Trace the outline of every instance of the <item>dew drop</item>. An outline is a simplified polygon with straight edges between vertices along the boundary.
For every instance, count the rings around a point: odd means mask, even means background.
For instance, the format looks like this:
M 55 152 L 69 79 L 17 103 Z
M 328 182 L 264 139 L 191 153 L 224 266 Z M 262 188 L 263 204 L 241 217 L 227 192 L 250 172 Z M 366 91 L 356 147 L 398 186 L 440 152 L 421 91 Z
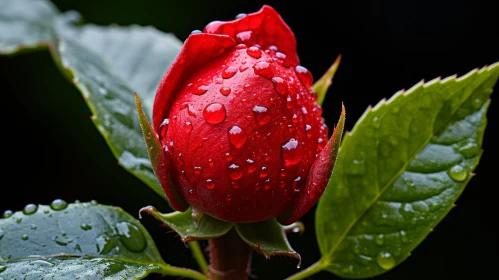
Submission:
M 319 138 L 317 141 L 317 150 L 320 151 L 323 149 L 326 143 L 323 138 Z
M 307 137 L 308 138 L 310 139 L 313 135 L 312 127 L 308 124 L 306 124 L 305 127 L 305 129 Z
M 215 188 L 215 184 L 213 180 L 211 179 L 207 179 L 206 181 L 206 185 L 207 189 L 212 190 Z
M 280 59 L 282 60 L 286 59 L 286 55 L 285 54 L 280 52 L 276 52 L 275 56 Z
M 127 222 L 116 223 L 116 229 L 117 227 L 119 237 L 121 241 L 125 246 L 129 250 L 133 252 L 142 252 L 146 247 L 146 240 L 141 230 L 137 226 Z
M 61 199 L 57 199 L 51 202 L 50 207 L 54 210 L 58 211 L 63 210 L 68 206 L 67 202 Z M 92 202 L 90 203 L 93 205 L 94 205 Z M 95 201 L 95 206 L 97 204 Z
M 253 46 L 249 48 L 246 51 L 248 55 L 252 57 L 257 59 L 261 57 L 262 54 L 260 49 L 257 47 Z
M 249 159 L 246 160 L 247 170 L 248 174 L 249 174 L 253 173 L 256 169 L 257 168 L 254 161 L 255 160 Z
M 231 154 L 227 152 L 226 154 L 225 152 L 225 157 L 227 161 L 232 161 L 233 158 Z
M 208 164 L 211 168 L 212 167 L 214 166 L 214 162 L 213 159 L 208 159 Z
M 29 215 L 33 214 L 37 211 L 38 207 L 37 205 L 33 204 L 28 204 L 24 207 L 23 212 L 24 214 Z
M 268 79 L 271 79 L 273 76 L 273 72 L 271 68 L 269 63 L 264 61 L 259 61 L 261 62 L 257 62 L 253 67 L 255 75 L 256 74 Z
M 259 175 L 260 178 L 264 178 L 268 176 L 269 172 L 268 168 L 266 166 L 262 166 L 260 170 Z
M 243 44 L 238 44 L 237 46 L 236 44 L 236 49 L 243 49 L 247 48 L 247 45 Z
M 187 120 L 184 124 L 184 131 L 188 133 L 190 133 L 192 131 L 193 127 L 192 123 L 188 121 Z
M 232 199 L 230 194 L 227 194 L 226 199 L 227 202 L 230 202 Z
M 296 74 L 300 80 L 304 85 L 307 89 L 311 87 L 313 83 L 313 77 L 311 73 L 305 67 L 298 65 L 295 69 Z
M 191 189 L 188 191 L 188 198 L 191 200 L 197 200 L 197 196 L 194 191 L 195 190 Z
M 368 256 L 358 254 L 358 259 L 357 259 L 359 263 L 365 266 L 369 264 L 372 260 L 372 258 Z
M 240 19 L 246 16 L 246 14 L 244 13 L 240 13 L 236 15 L 235 19 Z
M 293 114 L 292 118 L 292 122 L 296 124 L 297 123 L 299 122 L 298 116 L 295 114 Z
M 203 32 L 200 30 L 193 30 L 193 32 L 192 30 L 190 34 L 192 35 L 196 34 L 200 34 Z
M 82 251 L 81 246 L 78 244 L 76 244 L 75 249 L 79 251 L 81 254 Z
M 377 257 L 377 262 L 380 267 L 386 270 L 388 270 L 394 267 L 395 265 L 395 260 L 389 252 L 381 252 Z
M 237 43 L 242 44 L 248 45 L 252 45 L 254 39 L 252 35 L 252 31 L 249 30 L 247 31 L 240 32 L 235 35 Z
M 298 163 L 303 159 L 304 153 L 303 148 L 299 145 L 298 141 L 293 138 L 292 138 L 281 147 L 281 151 L 283 160 L 286 167 L 289 166 L 294 165 Z
M 460 182 L 465 181 L 468 177 L 468 173 L 466 169 L 459 165 L 455 165 L 448 170 L 448 175 L 454 180 L 458 182 Z
M 402 230 L 401 229 L 400 234 L 401 241 L 405 243 L 408 242 L 408 237 L 406 232 Z
M 271 183 L 270 178 L 269 178 L 265 180 L 264 183 L 264 190 L 269 190 L 271 187 Z
M 251 84 L 248 83 L 244 85 L 243 89 L 248 92 L 252 90 L 253 88 Z
M 81 229 L 85 231 L 87 231 L 93 228 L 92 227 L 92 226 L 85 223 L 82 223 L 80 226 Z
M 205 107 L 204 112 L 203 111 L 205 121 L 211 124 L 218 124 L 224 121 L 226 117 L 226 111 L 224 105 L 223 105 L 219 103 L 212 103 Z
M 222 95 L 226 96 L 230 94 L 231 90 L 231 88 L 227 87 L 221 87 L 220 90 L 219 90 Z
M 462 145 L 458 148 L 458 152 L 459 152 L 466 158 L 470 158 L 476 156 L 480 149 L 476 142 L 468 142 L 463 145 Z
M 17 224 L 20 224 L 22 221 L 22 217 L 17 217 L 19 218 L 15 218 L 17 219 L 15 220 Z
M 238 189 L 240 186 L 238 182 L 232 182 L 231 184 L 234 189 Z
M 110 252 L 115 246 L 115 245 L 112 239 L 105 235 L 101 235 L 96 238 L 96 248 L 98 253 L 102 255 L 104 255 Z
M 202 172 L 202 168 L 198 166 L 196 166 L 192 169 L 194 170 L 194 175 L 199 176 Z
M 280 184 L 280 188 L 285 188 L 285 184 L 286 185 L 284 181 L 281 181 Z
M 294 107 L 294 105 L 292 101 L 292 99 L 289 95 L 286 99 L 286 108 L 290 109 Z
M 281 168 L 280 172 L 280 176 L 283 177 L 285 177 L 287 174 L 287 170 L 285 168 Z
M 25 241 L 29 239 L 29 236 L 25 234 L 23 234 L 21 238 L 21 239 Z
M 294 126 L 291 124 L 289 124 L 288 127 L 288 131 L 291 133 L 293 133 L 295 130 Z
M 169 119 L 167 118 L 166 117 L 160 125 L 159 128 L 159 132 L 160 136 L 165 137 L 166 135 L 169 122 Z
M 255 116 L 256 119 L 259 125 L 264 125 L 268 123 L 270 121 L 271 117 L 271 116 L 268 109 L 267 108 L 263 106 L 255 105 L 252 110 L 254 112 Z
M 221 75 L 223 79 L 228 79 L 232 77 L 237 73 L 238 69 L 236 67 L 230 66 L 223 70 Z
M 192 94 L 197 95 L 202 95 L 206 93 L 208 91 L 209 87 L 205 85 L 202 85 L 192 90 Z
M 261 184 L 257 183 L 255 185 L 255 189 L 257 192 L 260 188 L 260 185 Z
M 2 218 L 8 218 L 12 216 L 13 215 L 13 211 L 9 210 L 5 210 L 3 213 Z
M 246 71 L 246 70 L 250 67 L 246 65 L 243 65 L 239 66 L 239 71 L 242 72 Z
M 228 167 L 229 169 L 229 173 L 230 177 L 234 180 L 238 180 L 243 176 L 243 172 L 242 167 L 241 169 L 239 165 L 233 163 Z
M 230 142 L 234 147 L 238 148 L 242 147 L 245 143 L 247 139 L 247 135 L 245 130 L 244 130 L 238 126 L 233 126 L 229 129 L 228 133 L 228 137 Z
M 301 189 L 303 184 L 302 183 L 302 178 L 299 176 L 295 178 L 292 183 L 292 187 L 295 192 L 299 192 Z
M 384 234 L 379 234 L 375 236 L 375 243 L 379 245 L 382 245 L 384 242 Z
M 31 224 L 30 228 L 32 229 L 30 230 L 36 230 L 37 228 L 38 227 L 34 224 Z M 0 239 L 1 239 L 1 238 L 0 237 Z
M 275 89 L 279 94 L 283 95 L 287 94 L 287 88 L 288 86 L 286 82 L 280 77 L 273 77 L 272 80 Z

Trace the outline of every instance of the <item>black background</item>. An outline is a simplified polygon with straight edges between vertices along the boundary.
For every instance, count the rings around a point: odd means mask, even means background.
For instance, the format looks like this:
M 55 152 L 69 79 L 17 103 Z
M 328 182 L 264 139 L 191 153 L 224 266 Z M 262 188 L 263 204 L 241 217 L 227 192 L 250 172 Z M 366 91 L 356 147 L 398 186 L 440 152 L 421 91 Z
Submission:
M 330 128 L 338 116 L 343 101 L 347 109 L 346 129 L 351 129 L 368 105 L 374 105 L 382 98 L 388 98 L 399 89 L 407 89 L 422 79 L 430 80 L 438 76 L 462 75 L 472 69 L 499 61 L 499 3 L 495 1 L 330 1 L 325 3 L 309 1 L 220 1 L 148 1 L 56 0 L 59 10 L 78 10 L 88 22 L 106 25 L 110 23 L 152 25 L 163 31 L 173 33 L 183 41 L 193 29 L 201 29 L 212 20 L 231 20 L 237 13 L 257 11 L 264 4 L 269 4 L 277 10 L 295 33 L 301 62 L 318 79 L 341 52 L 343 59 L 324 104 L 324 115 Z M 0 212 L 7 209 L 20 210 L 27 203 L 49 204 L 54 197 L 70 201 L 95 199 L 102 203 L 120 206 L 135 216 L 140 207 L 152 204 L 165 212 L 169 210 L 163 201 L 138 180 L 117 165 L 106 144 L 89 119 L 90 113 L 78 91 L 63 78 L 46 51 L 0 58 L 1 102 L 3 110 L 2 155 L 2 185 L 0 193 Z M 451 212 L 405 262 L 377 279 L 492 279 L 498 262 L 497 197 L 497 169 L 499 136 L 493 132 L 499 130 L 498 105 L 493 101 L 488 114 L 489 122 L 484 141 L 484 155 L 474 177 Z M 174 265 L 196 267 L 187 249 L 175 236 L 148 216 L 142 221 L 154 237 L 166 261 Z M 268 261 L 255 254 L 253 272 L 260 279 L 282 279 L 296 272 L 296 261 L 278 257 Z M 291 236 L 290 241 L 303 258 L 303 268 L 318 260 L 319 256 L 313 228 L 314 208 L 302 219 L 307 227 L 303 237 Z M 324 272 L 311 277 L 315 279 L 332 279 L 336 277 Z M 497 100 L 497 93 L 491 97 Z

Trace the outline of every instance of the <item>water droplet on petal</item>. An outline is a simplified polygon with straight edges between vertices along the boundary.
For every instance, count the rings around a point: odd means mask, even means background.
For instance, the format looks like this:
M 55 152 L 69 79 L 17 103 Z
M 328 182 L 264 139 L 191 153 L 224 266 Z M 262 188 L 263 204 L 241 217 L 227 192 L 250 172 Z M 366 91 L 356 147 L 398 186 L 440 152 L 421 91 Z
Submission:
M 202 85 L 192 90 L 192 94 L 197 95 L 202 95 L 206 93 L 208 91 L 209 87 L 204 85 Z
M 377 262 L 380 267 L 386 270 L 388 270 L 394 267 L 396 263 L 395 264 L 395 260 L 389 252 L 380 252 L 378 256 L 377 257 Z
M 254 37 L 253 39 L 252 31 L 250 30 L 246 31 L 240 32 L 239 33 L 235 35 L 237 43 L 248 45 L 253 45 Z
M 317 141 L 317 150 L 320 151 L 323 149 L 326 143 L 323 138 L 319 138 Z
M 245 143 L 247 139 L 247 135 L 245 130 L 244 130 L 238 126 L 232 126 L 228 132 L 228 137 L 230 142 L 234 147 L 238 148 L 242 147 Z
M 268 123 L 270 121 L 271 117 L 269 110 L 266 107 L 255 105 L 252 110 L 254 112 L 256 119 L 259 124 L 260 125 L 264 125 Z
M 264 190 L 269 190 L 271 187 L 271 183 L 270 178 L 269 178 L 265 180 L 264 183 Z
M 247 45 L 245 44 L 238 44 L 236 47 L 236 49 L 243 49 L 247 48 Z
M 244 88 L 244 90 L 249 92 L 250 91 L 253 89 L 252 85 L 248 83 L 246 84 L 245 84 L 243 88 Z
M 234 180 L 238 180 L 243 176 L 243 172 L 242 167 L 241 169 L 239 165 L 233 163 L 228 167 L 229 169 L 229 173 L 230 177 Z
M 196 166 L 192 169 L 194 170 L 194 175 L 199 176 L 202 172 L 202 168 L 198 166 Z
M 242 72 L 246 71 L 246 70 L 250 67 L 246 65 L 243 65 L 239 66 L 239 71 Z
M 273 77 L 273 72 L 271 68 L 269 63 L 264 61 L 259 61 L 261 62 L 257 62 L 253 67 L 255 74 L 259 75 L 265 78 L 270 79 Z
M 231 88 L 227 87 L 221 87 L 220 90 L 219 90 L 222 95 L 226 96 L 230 94 L 231 90 Z
M 313 135 L 312 127 L 308 124 L 306 124 L 305 129 L 307 137 L 308 138 L 310 139 Z
M 233 182 L 231 183 L 233 188 L 236 189 L 238 189 L 240 187 L 239 183 L 235 182 Z
M 244 13 L 240 13 L 236 15 L 235 19 L 240 19 L 246 16 L 246 14 Z
M 188 198 L 191 200 L 197 200 L 197 196 L 194 191 L 195 190 L 191 189 L 188 191 Z
M 141 230 L 137 226 L 132 224 L 128 222 L 123 222 L 116 224 L 117 231 L 120 239 L 127 249 L 133 252 L 139 252 L 143 251 L 146 247 L 146 240 Z
M 190 34 L 192 35 L 196 34 L 200 34 L 204 33 L 200 30 L 194 30 L 193 31 L 192 30 Z
M 231 78 L 232 77 L 237 73 L 238 69 L 236 67 L 230 66 L 226 68 L 222 71 L 222 78 L 227 79 Z
M 264 153 L 263 156 L 263 157 L 265 161 L 269 161 L 270 159 L 270 155 L 268 153 Z
M 278 47 L 274 45 L 272 45 L 267 48 L 271 51 L 276 52 L 278 51 Z
M 295 69 L 296 74 L 300 80 L 304 85 L 307 89 L 311 87 L 313 83 L 313 77 L 311 73 L 304 67 L 300 65 L 297 65 Z
M 248 174 L 251 174 L 252 173 L 256 170 L 256 166 L 254 160 L 251 159 L 247 159 L 246 162 L 247 166 L 247 170 Z
M 280 188 L 285 188 L 285 184 L 286 185 L 284 181 L 281 181 L 280 184 Z
M 51 202 L 50 207 L 54 210 L 59 211 L 65 209 L 68 205 L 66 201 L 59 199 L 57 199 Z
M 213 159 L 208 159 L 208 164 L 211 168 L 212 167 L 214 166 L 214 162 Z
M 259 176 L 260 178 L 264 178 L 268 176 L 269 172 L 268 168 L 266 166 L 262 166 L 260 170 Z
M 285 177 L 287 174 L 287 172 L 285 168 L 281 168 L 280 172 L 280 176 L 283 177 Z
M 192 123 L 188 121 L 187 120 L 184 124 L 184 131 L 188 133 L 190 133 L 192 131 L 193 127 Z
M 257 59 L 261 57 L 262 53 L 260 49 L 257 47 L 253 46 L 249 48 L 246 51 L 248 55 L 252 57 Z
M 165 137 L 166 135 L 169 122 L 169 119 L 167 118 L 166 117 L 160 125 L 159 128 L 159 133 L 161 137 Z
M 292 122 L 296 124 L 297 123 L 299 122 L 298 116 L 295 114 L 293 114 L 292 118 Z
M 286 108 L 290 109 L 294 107 L 294 105 L 291 97 L 289 95 L 286 99 Z
M 281 150 L 282 156 L 285 166 L 289 166 L 294 165 L 298 163 L 302 160 L 304 153 L 303 148 L 299 145 L 298 141 L 293 138 L 292 138 L 282 146 Z
M 23 212 L 24 214 L 29 215 L 33 214 L 37 211 L 38 207 L 37 205 L 33 204 L 29 204 L 24 207 Z
M 468 172 L 466 169 L 459 165 L 455 165 L 448 170 L 448 175 L 454 180 L 458 182 L 460 182 L 465 181 L 468 177 Z
M 261 184 L 257 183 L 255 185 L 255 189 L 257 192 L 260 188 L 260 185 Z
M 273 77 L 272 80 L 275 89 L 279 94 L 283 95 L 287 94 L 287 88 L 288 86 L 286 82 L 280 77 Z
M 299 176 L 295 178 L 292 183 L 292 187 L 295 192 L 299 192 L 301 189 L 303 185 L 302 180 L 303 179 Z
M 226 117 L 226 111 L 224 105 L 223 105 L 219 103 L 212 103 L 205 107 L 204 112 L 203 111 L 205 121 L 211 124 L 218 124 L 224 121 Z
M 206 185 L 207 189 L 211 190 L 214 189 L 215 185 L 215 182 L 211 179 L 207 179 L 206 181 Z
M 231 154 L 227 152 L 226 154 L 225 152 L 225 157 L 227 161 L 232 161 L 233 158 Z

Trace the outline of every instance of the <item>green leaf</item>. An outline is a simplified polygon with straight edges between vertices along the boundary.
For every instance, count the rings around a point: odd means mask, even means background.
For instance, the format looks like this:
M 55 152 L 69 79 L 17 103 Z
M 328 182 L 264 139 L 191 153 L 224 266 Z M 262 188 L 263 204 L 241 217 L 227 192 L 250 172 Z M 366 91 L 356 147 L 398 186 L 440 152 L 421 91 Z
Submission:
M 146 212 L 175 231 L 181 238 L 183 242 L 198 240 L 205 240 L 220 237 L 226 234 L 233 226 L 233 224 L 221 221 L 205 214 L 198 217 L 192 213 L 192 208 L 190 208 L 184 212 L 176 212 L 165 214 L 161 213 L 151 206 L 148 206 L 141 209 L 140 213 Z
M 341 55 L 339 55 L 335 61 L 319 80 L 315 82 L 312 88 L 316 93 L 317 95 L 317 103 L 321 106 L 323 102 L 327 93 L 327 91 L 332 83 L 332 80 L 338 68 L 341 61 Z
M 202 275 L 196 272 L 180 268 L 175 268 L 164 263 L 151 237 L 141 224 L 131 216 L 119 208 L 91 203 L 76 203 L 67 205 L 64 201 L 56 200 L 49 206 L 28 204 L 24 210 L 0 220 L 0 266 L 4 271 L 0 273 L 0 278 L 5 277 L 12 279 L 11 275 L 25 275 L 20 273 L 24 271 L 28 275 L 35 278 L 39 275 L 49 274 L 57 279 L 64 279 L 87 276 L 102 279 L 108 275 L 112 279 L 121 279 L 125 276 L 138 279 L 147 276 L 151 271 L 169 275 L 177 275 L 205 279 Z
M 137 91 L 143 101 L 146 114 L 150 116 L 156 88 L 159 84 L 160 80 L 180 50 L 182 43 L 172 35 L 163 33 L 151 27 L 142 27 L 138 26 L 124 27 L 115 26 L 103 27 L 92 25 L 74 26 L 69 21 L 74 17 L 74 13 L 59 15 L 57 10 L 49 1 L 39 0 L 0 0 L 0 54 L 12 54 L 27 48 L 40 48 L 49 47 L 54 60 L 66 77 L 68 77 L 82 94 L 93 115 L 92 120 L 108 144 L 113 154 L 119 161 L 120 165 L 140 179 L 158 194 L 166 199 L 165 195 L 151 167 L 144 141 L 136 114 L 133 93 Z
M 319 203 L 316 214 L 316 233 L 322 257 L 321 263 L 329 271 L 345 278 L 360 278 L 371 277 L 388 271 L 406 259 L 411 251 L 418 245 L 450 210 L 470 179 L 480 157 L 483 134 L 486 126 L 486 113 L 489 103 L 488 99 L 499 74 L 499 62 L 480 70 L 476 69 L 459 78 L 453 76 L 443 80 L 435 79 L 425 84 L 421 82 L 406 92 L 398 92 L 388 102 L 383 101 L 373 108 L 367 110 L 357 123 L 351 133 L 346 134 L 340 149 L 335 170 L 325 193 Z
M 63 260 L 54 258 L 30 258 L 6 264 L 3 267 L 0 263 L 0 270 L 4 269 L 3 273 L 0 271 L 0 279 L 22 279 L 37 279 L 104 279 L 108 280 L 135 279 L 144 279 L 148 274 L 161 271 L 160 267 L 153 265 L 135 264 L 119 260 L 98 258 L 92 259 L 67 259 Z
M 287 239 L 285 232 L 286 228 L 281 226 L 276 219 L 272 219 L 255 223 L 235 224 L 235 228 L 242 240 L 259 253 L 268 259 L 273 256 L 287 256 L 296 258 L 299 262 L 298 267 L 301 263 L 301 258 L 300 254 L 294 251 L 291 247 Z

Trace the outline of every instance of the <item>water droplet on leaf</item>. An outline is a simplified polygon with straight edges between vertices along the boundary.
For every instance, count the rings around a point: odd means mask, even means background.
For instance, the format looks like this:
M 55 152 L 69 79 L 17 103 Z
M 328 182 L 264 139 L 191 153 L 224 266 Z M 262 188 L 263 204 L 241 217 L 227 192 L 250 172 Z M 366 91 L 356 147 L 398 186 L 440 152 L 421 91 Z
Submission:
M 13 215 L 13 211 L 9 210 L 5 210 L 3 213 L 2 218 L 8 218 L 12 216 Z
M 57 199 L 51 202 L 50 207 L 54 210 L 58 211 L 63 210 L 68 206 L 67 202 L 61 199 Z
M 466 169 L 459 165 L 455 165 L 448 170 L 448 175 L 454 180 L 458 182 L 461 182 L 466 180 L 468 176 L 468 172 Z
M 24 214 L 29 215 L 33 214 L 37 211 L 38 207 L 37 205 L 33 204 L 29 204 L 24 207 L 23 212 Z
M 137 226 L 132 224 L 128 222 L 123 222 L 116 224 L 116 226 L 120 239 L 127 249 L 133 252 L 140 252 L 144 250 L 146 246 L 146 240 L 142 232 Z
M 388 270 L 394 267 L 396 263 L 395 264 L 395 260 L 392 255 L 388 252 L 381 252 L 377 257 L 377 262 L 380 267 L 386 270 Z
M 93 228 L 92 227 L 92 226 L 85 223 L 82 223 L 80 226 L 81 229 L 85 231 L 87 231 Z

